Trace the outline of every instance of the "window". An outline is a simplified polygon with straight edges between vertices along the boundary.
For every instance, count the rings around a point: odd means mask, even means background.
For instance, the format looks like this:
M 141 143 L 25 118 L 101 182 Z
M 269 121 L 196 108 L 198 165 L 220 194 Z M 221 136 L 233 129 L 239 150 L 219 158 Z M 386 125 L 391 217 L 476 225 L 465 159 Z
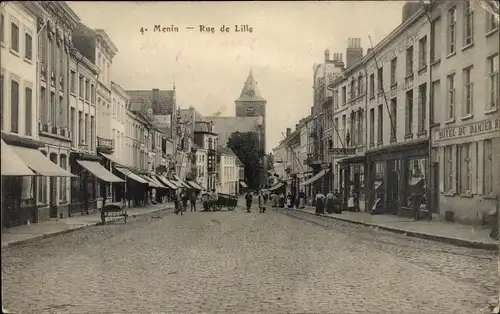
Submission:
M 89 126 L 89 114 L 85 114 L 85 118 L 84 122 L 85 126 L 85 132 L 84 134 L 85 138 L 85 142 L 89 147 L 90 149 L 90 144 L 89 137 L 90 133 Z M 116 141 L 115 142 L 116 144 Z
M 397 98 L 394 98 L 390 100 L 391 105 L 390 110 L 391 108 L 390 117 L 390 121 L 391 125 L 390 132 L 391 135 L 390 140 L 395 142 L 396 138 L 397 118 Z
M 1 104 L 0 113 L 0 127 L 2 131 L 3 129 L 3 122 L 4 104 L 4 98 L 3 100 L 4 93 L 4 89 L 3 74 L 0 73 L 0 106 Z
M 19 28 L 17 24 L 13 23 L 11 23 L 11 49 L 16 52 L 19 53 Z
M 47 43 L 42 35 L 38 41 L 38 54 L 40 58 L 40 62 L 43 64 L 46 64 L 47 58 L 47 52 L 45 43 Z M 42 31 L 41 34 L 44 34 L 44 31 Z
M 464 41 L 463 46 L 467 46 L 472 44 L 473 42 L 473 12 L 471 2 L 470 0 L 466 0 L 464 4 Z
M 90 82 L 91 81 L 87 80 L 85 82 L 85 99 L 86 101 L 90 101 Z
M 394 57 L 391 61 L 390 68 L 391 66 L 390 78 L 390 82 L 391 86 L 395 84 L 396 84 L 396 80 L 397 64 L 397 57 Z
M 350 116 L 350 123 L 351 128 L 350 132 L 351 138 L 351 147 L 356 147 L 357 145 L 357 141 L 356 122 L 356 113 L 354 112 L 352 112 Z
M 14 133 L 18 133 L 19 131 L 18 127 L 19 122 L 18 118 L 19 114 L 19 84 L 17 81 L 11 80 L 11 132 Z
M 72 94 L 75 94 L 76 90 L 76 72 L 72 70 L 71 69 L 70 78 L 70 90 Z
M 463 109 L 463 116 L 469 115 L 472 114 L 473 104 L 473 85 L 471 81 L 471 77 L 472 67 L 470 67 L 463 70 L 463 72 L 462 81 L 464 85 L 463 90 L 464 90 Z
M 379 93 L 383 91 L 383 67 L 379 68 L 377 72 L 378 86 L 378 91 Z
M 59 197 L 60 195 L 60 201 L 65 202 L 67 201 L 67 193 L 66 189 L 67 185 L 67 178 L 65 177 L 61 177 L 59 178 L 60 188 L 60 192 Z M 67 159 L 65 155 L 60 155 L 60 167 L 63 169 L 67 170 Z
M 30 136 L 32 136 L 32 121 L 33 117 L 32 112 L 32 100 L 33 102 L 32 95 L 32 90 L 30 87 L 26 87 L 25 90 L 25 135 Z
M 56 122 L 57 110 L 55 94 L 56 93 L 52 92 L 50 94 L 50 121 L 52 125 L 52 126 L 56 126 Z M 50 129 L 49 132 L 51 131 Z
M 91 97 L 91 103 L 95 104 L 95 85 L 93 84 L 91 84 L 91 91 L 90 89 Z
M 459 183 L 460 189 L 460 193 L 467 194 L 471 192 L 472 179 L 471 170 L 471 143 L 466 143 L 459 146 L 460 168 L 460 179 Z
M 375 134 L 374 136 L 375 128 L 375 109 L 373 108 L 371 109 L 370 110 L 370 146 L 373 146 L 374 144 Z
M 84 97 L 84 80 L 83 76 L 79 76 L 79 97 L 82 98 Z
M 361 111 L 358 111 L 358 121 L 357 119 L 358 125 L 358 129 L 357 127 L 358 135 L 358 145 L 363 145 L 364 143 L 364 138 L 363 140 L 364 132 L 363 126 L 364 128 L 363 121 L 363 111 L 359 110 Z
M 334 106 L 335 104 L 334 108 L 337 109 L 339 108 L 339 92 L 337 89 L 334 93 Z
M 25 58 L 29 60 L 32 60 L 32 37 L 29 33 L 25 33 Z
M 381 103 L 378 107 L 378 111 L 377 115 L 378 119 L 378 125 L 377 123 L 378 128 L 377 133 L 378 138 L 377 139 L 378 144 L 382 144 L 383 142 L 383 123 L 384 119 L 383 114 L 383 106 Z
M 350 84 L 350 100 L 354 99 L 356 95 L 355 85 L 355 81 L 354 78 L 352 78 Z
M 358 95 L 362 95 L 364 93 L 363 86 L 363 79 L 362 75 L 359 75 L 358 78 L 358 87 L 357 85 L 358 91 Z
M 439 48 L 439 36 L 437 36 L 441 31 L 441 22 L 440 18 L 438 18 L 433 21 L 432 20 L 431 28 L 430 33 L 431 31 L 431 38 L 430 55 L 431 63 L 440 59 L 440 56 L 441 52 Z
M 344 87 L 346 86 L 342 87 L 342 101 L 343 105 L 346 105 L 347 101 L 346 92 L 346 87 Z
M 48 178 L 47 177 L 37 176 L 38 192 L 38 203 L 41 204 L 46 204 L 47 202 L 47 182 Z M 46 157 L 46 153 L 45 152 L 41 152 L 45 155 Z
M 406 135 L 411 135 L 413 131 L 413 127 L 412 129 L 413 123 L 413 90 L 411 90 L 406 92 Z
M 346 119 L 346 115 L 343 115 L 342 118 L 342 138 L 341 140 L 343 144 L 342 146 L 346 146 L 347 144 L 345 142 L 347 132 Z
M 79 133 L 78 139 L 79 137 L 79 143 L 84 143 L 85 139 L 84 138 L 84 126 L 83 115 L 82 111 L 79 111 L 79 118 L 78 120 L 79 126 L 78 135 Z
M 483 183 L 484 195 L 493 195 L 493 171 L 494 173 L 493 164 L 493 150 L 492 141 L 493 140 L 489 139 L 484 141 L 484 154 L 483 167 L 484 165 L 483 174 L 484 172 L 483 178 L 484 182 Z
M 440 80 L 439 80 L 432 82 L 431 89 L 430 98 L 431 96 L 430 103 L 430 107 L 429 105 L 430 110 L 429 115 L 430 120 L 430 124 L 434 124 L 434 120 L 433 120 L 436 115 L 436 110 L 441 110 L 441 108 L 437 105 L 440 103 L 441 95 Z
M 413 75 L 413 66 L 414 62 L 413 57 L 413 46 L 406 49 L 406 76 L 408 76 Z
M 453 146 L 445 146 L 444 149 L 444 168 L 445 168 L 443 176 L 444 184 L 444 192 L 447 193 L 453 192 L 453 179 L 454 175 L 453 166 Z
M 0 42 L 3 43 L 4 41 L 4 14 L 2 13 L 0 13 Z
M 426 67 L 427 63 L 427 36 L 425 36 L 419 40 L 419 61 L 418 65 L 419 69 Z
M 448 55 L 456 52 L 456 7 L 454 7 L 448 10 L 448 22 L 447 43 L 447 53 Z
M 455 85 L 455 74 L 451 74 L 447 76 L 447 91 L 448 89 L 447 98 L 446 115 L 447 119 L 453 119 L 455 115 L 455 96 L 456 92 Z
M 499 85 L 499 55 L 497 54 L 488 59 L 489 77 L 489 94 L 488 105 L 487 109 L 492 109 L 498 107 Z
M 370 97 L 374 97 L 375 93 L 374 76 L 373 72 L 370 76 L 369 81 L 369 85 L 370 83 L 369 89 Z
M 71 108 L 70 113 L 70 122 L 69 129 L 71 130 L 72 140 L 72 147 L 76 147 L 75 146 L 77 143 L 75 128 L 75 108 Z
M 497 18 L 493 13 L 487 12 L 487 30 L 486 28 L 487 33 L 494 32 L 492 31 L 498 30 L 499 24 L 499 22 Z
M 419 85 L 418 106 L 418 131 L 423 133 L 426 129 L 426 112 L 427 92 L 427 88 L 426 83 Z

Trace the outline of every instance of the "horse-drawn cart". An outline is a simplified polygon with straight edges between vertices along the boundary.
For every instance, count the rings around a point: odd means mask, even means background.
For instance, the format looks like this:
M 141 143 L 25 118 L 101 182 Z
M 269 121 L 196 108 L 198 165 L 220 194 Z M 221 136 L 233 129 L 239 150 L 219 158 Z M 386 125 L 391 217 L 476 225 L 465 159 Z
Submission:
M 218 199 L 216 203 L 218 210 L 220 210 L 224 207 L 226 207 L 229 211 L 233 211 L 234 209 L 237 205 L 238 200 L 237 196 L 227 194 L 219 193 L 218 194 Z

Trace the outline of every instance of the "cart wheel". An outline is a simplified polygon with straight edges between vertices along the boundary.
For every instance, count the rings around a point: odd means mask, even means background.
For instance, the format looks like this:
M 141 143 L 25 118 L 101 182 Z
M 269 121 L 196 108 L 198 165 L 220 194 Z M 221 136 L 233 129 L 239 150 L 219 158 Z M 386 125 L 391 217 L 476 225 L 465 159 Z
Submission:
M 235 207 L 236 206 L 228 206 L 228 210 L 231 211 L 233 211 Z
M 221 210 L 223 206 L 221 205 L 217 205 L 218 210 L 220 211 Z

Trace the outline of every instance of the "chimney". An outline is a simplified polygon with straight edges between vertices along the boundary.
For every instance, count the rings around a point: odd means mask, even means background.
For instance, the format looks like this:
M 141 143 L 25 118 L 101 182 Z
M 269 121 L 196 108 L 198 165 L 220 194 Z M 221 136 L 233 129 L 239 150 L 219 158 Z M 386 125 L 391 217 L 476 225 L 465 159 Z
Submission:
M 325 61 L 329 61 L 330 59 L 330 51 L 327 49 L 325 49 L 324 54 Z
M 418 2 L 406 2 L 403 7 L 402 10 L 402 23 L 403 23 L 414 15 L 422 6 L 422 4 L 421 3 L 417 1 Z
M 346 68 L 348 68 L 353 65 L 360 61 L 363 57 L 363 49 L 361 46 L 361 39 L 359 38 L 349 38 L 348 41 L 348 46 L 346 50 Z
M 287 128 L 286 131 L 286 137 L 289 137 L 291 133 L 291 128 Z
M 299 124 L 296 124 L 295 127 L 296 131 L 299 127 Z

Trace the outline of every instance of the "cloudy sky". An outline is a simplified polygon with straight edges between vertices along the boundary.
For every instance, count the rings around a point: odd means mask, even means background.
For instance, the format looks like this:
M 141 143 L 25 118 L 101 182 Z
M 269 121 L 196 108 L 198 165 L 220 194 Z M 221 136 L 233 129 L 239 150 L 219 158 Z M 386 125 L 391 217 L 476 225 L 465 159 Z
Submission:
M 267 101 L 267 149 L 271 150 L 282 138 L 281 134 L 288 126 L 293 128 L 299 119 L 308 115 L 312 102 L 312 65 L 323 61 L 325 49 L 345 54 L 348 37 L 361 37 L 361 44 L 365 49 L 369 47 L 368 34 L 372 37 L 374 45 L 386 36 L 401 22 L 403 2 L 348 1 L 340 2 L 203 2 L 193 3 L 137 2 L 69 2 L 70 6 L 88 27 L 105 29 L 119 51 L 113 62 L 112 80 L 127 89 L 171 89 L 175 77 L 178 104 L 182 109 L 193 105 L 202 115 L 211 115 L 219 110 L 225 115 L 234 115 L 234 101 L 238 97 L 251 67 L 262 95 Z M 174 25 L 179 28 L 179 33 L 167 33 L 153 32 L 154 25 L 169 26 Z M 252 33 L 234 33 L 234 25 L 247 25 L 254 29 Z M 215 28 L 215 33 L 200 33 L 199 24 Z M 222 25 L 230 27 L 231 33 L 219 32 Z M 144 34 L 140 33 L 141 28 L 147 29 Z M 195 27 L 191 31 L 185 27 Z

